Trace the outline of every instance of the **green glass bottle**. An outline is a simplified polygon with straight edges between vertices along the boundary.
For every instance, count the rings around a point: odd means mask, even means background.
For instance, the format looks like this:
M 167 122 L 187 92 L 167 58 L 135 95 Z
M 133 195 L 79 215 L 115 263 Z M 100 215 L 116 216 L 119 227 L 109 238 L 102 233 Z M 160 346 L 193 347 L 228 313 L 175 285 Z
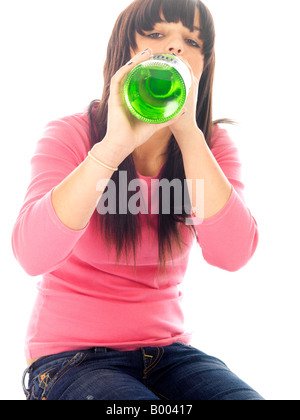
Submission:
M 170 54 L 155 54 L 150 57 L 150 59 L 136 66 L 129 74 L 124 85 L 124 100 L 131 113 L 138 119 L 148 123 L 159 124 L 166 122 L 174 118 L 182 109 L 186 101 L 187 96 L 191 86 L 191 78 L 189 69 L 180 58 Z

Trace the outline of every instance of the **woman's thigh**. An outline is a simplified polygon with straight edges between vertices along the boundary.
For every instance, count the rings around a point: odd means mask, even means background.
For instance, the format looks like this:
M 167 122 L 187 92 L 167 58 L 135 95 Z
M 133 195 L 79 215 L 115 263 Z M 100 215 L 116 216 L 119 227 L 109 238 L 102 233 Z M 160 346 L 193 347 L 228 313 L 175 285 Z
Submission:
M 159 398 L 144 385 L 136 379 L 125 373 L 111 369 L 95 369 L 94 371 L 90 372 L 82 370 L 82 374 L 79 374 L 77 379 L 66 385 L 59 395 L 52 394 L 52 398 L 59 400 L 158 400 Z
M 228 368 L 223 362 L 216 358 L 209 356 L 202 352 L 192 347 L 181 344 L 177 344 L 165 349 L 164 360 L 163 364 L 152 371 L 151 378 L 149 378 L 149 385 L 154 391 L 170 400 L 264 400 L 261 396 L 232 372 Z

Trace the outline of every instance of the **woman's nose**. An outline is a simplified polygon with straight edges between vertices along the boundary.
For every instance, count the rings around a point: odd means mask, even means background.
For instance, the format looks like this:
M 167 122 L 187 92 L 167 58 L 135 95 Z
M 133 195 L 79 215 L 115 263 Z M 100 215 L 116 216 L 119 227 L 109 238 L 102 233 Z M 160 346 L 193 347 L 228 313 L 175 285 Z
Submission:
M 166 46 L 166 50 L 170 53 L 174 53 L 178 55 L 183 53 L 184 49 L 184 42 L 181 38 L 181 37 L 175 35 L 175 36 L 169 38 Z
M 169 52 L 177 54 L 179 54 L 183 51 L 181 50 L 183 49 L 179 48 L 170 47 L 169 50 Z

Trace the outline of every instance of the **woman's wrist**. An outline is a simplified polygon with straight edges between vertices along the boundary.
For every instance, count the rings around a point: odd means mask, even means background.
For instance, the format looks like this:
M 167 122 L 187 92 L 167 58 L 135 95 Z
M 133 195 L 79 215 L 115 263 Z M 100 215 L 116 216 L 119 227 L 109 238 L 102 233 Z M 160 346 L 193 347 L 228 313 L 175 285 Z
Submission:
M 199 141 L 200 139 L 205 141 L 203 134 L 199 127 L 194 125 L 190 125 L 188 128 L 186 127 L 182 130 L 172 130 L 173 133 L 180 148 L 182 153 L 184 153 L 189 150 L 192 149 L 195 144 L 195 141 Z
M 91 152 L 95 158 L 112 167 L 118 167 L 131 152 L 124 147 L 119 146 L 110 141 L 106 136 L 102 141 L 93 146 Z

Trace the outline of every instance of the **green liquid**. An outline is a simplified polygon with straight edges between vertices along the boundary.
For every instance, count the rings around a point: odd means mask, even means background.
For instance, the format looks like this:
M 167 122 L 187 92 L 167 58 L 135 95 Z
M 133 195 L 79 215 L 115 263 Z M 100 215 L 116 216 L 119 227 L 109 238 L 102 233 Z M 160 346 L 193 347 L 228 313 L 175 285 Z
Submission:
M 184 105 L 186 98 L 186 91 L 185 84 L 179 72 L 172 67 L 162 65 L 152 64 L 145 66 L 142 64 L 133 69 L 127 78 L 124 87 L 124 97 L 127 105 L 132 114 L 137 118 L 146 122 L 159 124 L 171 120 L 180 112 Z

